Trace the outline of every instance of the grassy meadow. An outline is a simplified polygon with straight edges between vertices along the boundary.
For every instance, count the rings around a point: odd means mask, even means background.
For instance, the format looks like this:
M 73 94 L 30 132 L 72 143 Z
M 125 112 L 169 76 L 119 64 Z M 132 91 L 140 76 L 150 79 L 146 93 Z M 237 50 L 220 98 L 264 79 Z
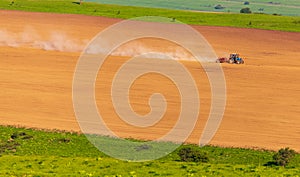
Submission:
M 49 0 L 14 0 L 14 4 L 11 0 L 2 0 L 0 3 L 0 9 L 17 10 L 41 12 L 67 13 L 74 14 L 83 14 L 97 16 L 102 16 L 125 19 L 143 16 L 159 16 L 173 18 L 184 23 L 198 25 L 221 26 L 239 27 L 248 28 L 253 28 L 273 30 L 300 32 L 300 16 L 280 16 L 261 14 L 245 14 L 223 13 L 206 13 L 189 11 L 175 10 L 171 10 L 159 8 L 151 8 L 127 6 L 113 5 L 85 2 L 81 5 L 78 4 L 78 1 L 74 2 L 73 0 L 59 0 L 55 1 Z
M 300 173 L 300 155 L 297 154 L 292 160 L 288 166 L 282 167 L 272 165 L 274 152 L 265 150 L 256 150 L 237 148 L 227 148 L 207 146 L 201 148 L 194 145 L 182 145 L 172 153 L 158 160 L 142 162 L 134 162 L 117 160 L 106 155 L 99 151 L 88 141 L 84 135 L 75 133 L 54 131 L 46 131 L 22 128 L 6 127 L 1 126 L 0 129 L 0 176 L 97 176 L 137 176 L 176 176 L 180 177 L 185 176 L 295 176 Z M 207 153 L 209 158 L 209 162 L 182 162 L 179 157 L 178 151 L 185 147 L 191 147 Z
M 177 9 L 182 10 L 204 11 L 213 12 L 230 12 L 239 13 L 241 9 L 246 7 L 250 8 L 252 12 L 257 13 L 277 14 L 293 16 L 300 16 L 300 1 L 296 0 L 288 0 L 290 1 L 282 0 L 271 1 L 269 0 L 253 0 L 247 1 L 251 4 L 247 5 L 243 5 L 246 0 L 229 0 L 225 1 L 215 0 L 197 0 L 199 1 L 191 0 L 154 0 L 150 1 L 132 0 L 128 1 L 120 0 L 85 0 L 91 2 L 98 2 L 104 4 L 114 4 L 130 6 L 148 7 L 155 8 Z M 221 5 L 224 9 L 215 9 L 215 5 Z

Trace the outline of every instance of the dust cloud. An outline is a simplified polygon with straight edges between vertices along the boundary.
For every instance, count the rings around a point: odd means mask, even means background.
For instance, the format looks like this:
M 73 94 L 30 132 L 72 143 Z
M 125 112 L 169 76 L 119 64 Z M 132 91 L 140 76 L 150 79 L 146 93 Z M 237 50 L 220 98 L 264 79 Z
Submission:
M 88 40 L 80 40 L 74 39 L 65 33 L 61 31 L 54 31 L 50 32 L 45 36 L 44 34 L 43 36 L 37 32 L 34 28 L 30 27 L 26 27 L 22 32 L 11 32 L 5 29 L 0 29 L 0 46 L 19 47 L 28 47 L 50 51 L 73 52 L 81 52 L 85 46 L 87 44 Z
M 104 51 L 108 50 L 106 46 L 100 46 L 94 45 L 88 46 L 85 50 L 85 47 L 88 45 L 89 39 L 80 40 L 73 37 L 62 31 L 52 31 L 42 35 L 42 34 L 32 27 L 29 26 L 24 28 L 24 30 L 20 32 L 12 32 L 5 29 L 0 29 L 0 46 L 19 47 L 27 47 L 49 51 L 72 52 L 82 52 L 84 48 L 86 53 L 93 54 L 97 54 L 104 53 Z M 185 60 L 194 60 L 193 56 L 183 48 L 179 46 L 165 47 L 160 49 L 152 47 L 142 42 L 138 41 L 134 41 L 119 47 L 111 52 L 111 56 L 121 56 L 132 57 L 142 55 L 146 58 L 164 59 Z

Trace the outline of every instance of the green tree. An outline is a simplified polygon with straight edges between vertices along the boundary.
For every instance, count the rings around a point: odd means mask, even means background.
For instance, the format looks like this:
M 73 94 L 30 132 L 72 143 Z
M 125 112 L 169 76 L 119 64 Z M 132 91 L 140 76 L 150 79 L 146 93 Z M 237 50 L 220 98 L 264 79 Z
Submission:
M 219 4 L 214 7 L 214 8 L 219 10 L 220 9 L 224 9 L 225 7 Z
M 252 13 L 250 9 L 251 8 L 246 7 L 248 8 L 242 8 L 240 11 L 240 13 Z

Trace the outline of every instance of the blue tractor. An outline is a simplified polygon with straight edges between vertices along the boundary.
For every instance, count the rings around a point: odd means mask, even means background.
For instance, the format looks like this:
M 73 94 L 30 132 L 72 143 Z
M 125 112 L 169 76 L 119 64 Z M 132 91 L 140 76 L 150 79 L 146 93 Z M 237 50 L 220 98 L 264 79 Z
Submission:
M 240 55 L 236 53 L 232 53 L 232 55 L 231 53 L 228 61 L 228 63 L 233 64 L 244 64 L 244 60 L 238 56 Z

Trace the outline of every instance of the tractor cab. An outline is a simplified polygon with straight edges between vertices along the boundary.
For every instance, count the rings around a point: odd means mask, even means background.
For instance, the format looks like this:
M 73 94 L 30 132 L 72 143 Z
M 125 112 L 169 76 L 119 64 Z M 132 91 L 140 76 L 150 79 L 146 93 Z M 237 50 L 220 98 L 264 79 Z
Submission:
M 235 53 L 231 53 L 233 54 L 230 54 L 230 59 L 237 60 L 235 59 L 239 58 L 239 54 Z
M 232 53 L 231 55 L 230 53 L 229 63 L 233 64 L 234 63 L 239 64 L 243 64 L 244 62 L 244 60 L 238 56 L 240 55 L 236 53 Z

